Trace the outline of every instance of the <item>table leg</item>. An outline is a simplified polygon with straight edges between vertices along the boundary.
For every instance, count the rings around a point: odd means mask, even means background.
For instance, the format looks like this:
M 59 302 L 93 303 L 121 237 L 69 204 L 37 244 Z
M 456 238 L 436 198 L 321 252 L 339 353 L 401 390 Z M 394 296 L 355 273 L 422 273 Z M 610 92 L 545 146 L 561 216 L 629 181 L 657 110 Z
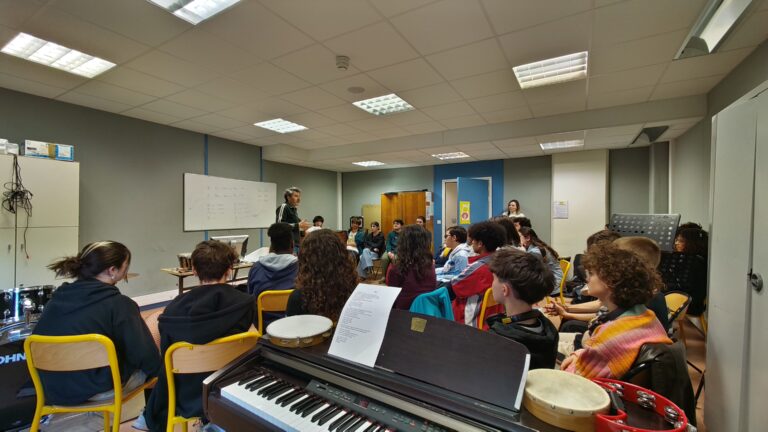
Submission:
M 184 286 L 183 288 L 184 282 L 184 277 L 182 276 L 178 276 L 178 283 L 179 295 L 183 294 Z

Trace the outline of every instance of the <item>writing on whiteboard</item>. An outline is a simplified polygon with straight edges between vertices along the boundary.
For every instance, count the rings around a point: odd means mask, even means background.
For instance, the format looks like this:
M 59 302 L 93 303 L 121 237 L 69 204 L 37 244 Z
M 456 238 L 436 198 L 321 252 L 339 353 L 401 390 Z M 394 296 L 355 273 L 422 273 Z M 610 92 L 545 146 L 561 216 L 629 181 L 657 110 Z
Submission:
M 185 173 L 184 178 L 184 227 L 185 231 L 204 230 L 256 228 L 266 228 L 274 222 L 276 187 L 275 183 L 265 183 Z

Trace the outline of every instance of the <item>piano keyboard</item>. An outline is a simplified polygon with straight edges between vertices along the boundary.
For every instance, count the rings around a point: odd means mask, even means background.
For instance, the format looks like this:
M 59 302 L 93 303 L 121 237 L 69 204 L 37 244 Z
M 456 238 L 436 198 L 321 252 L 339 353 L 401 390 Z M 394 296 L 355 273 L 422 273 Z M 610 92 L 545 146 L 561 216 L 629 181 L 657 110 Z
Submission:
M 449 432 L 446 428 L 426 420 L 344 390 L 313 380 L 305 387 L 295 385 L 264 370 L 257 369 L 250 372 L 240 379 L 221 389 L 221 396 L 278 428 L 285 431 L 376 432 L 410 431 L 426 432 Z

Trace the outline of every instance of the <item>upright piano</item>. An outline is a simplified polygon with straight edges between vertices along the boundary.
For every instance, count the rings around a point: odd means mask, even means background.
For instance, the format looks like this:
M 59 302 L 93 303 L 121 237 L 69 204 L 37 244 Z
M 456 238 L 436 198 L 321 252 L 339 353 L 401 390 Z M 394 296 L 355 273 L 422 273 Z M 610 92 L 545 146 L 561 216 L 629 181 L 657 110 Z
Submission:
M 525 347 L 508 339 L 447 320 L 393 310 L 375 367 L 371 368 L 328 355 L 329 341 L 307 348 L 285 348 L 263 341 L 252 351 L 207 378 L 204 383 L 204 412 L 209 420 L 228 431 L 378 431 L 444 432 L 449 431 L 558 431 L 525 412 L 522 406 L 522 395 L 529 356 Z

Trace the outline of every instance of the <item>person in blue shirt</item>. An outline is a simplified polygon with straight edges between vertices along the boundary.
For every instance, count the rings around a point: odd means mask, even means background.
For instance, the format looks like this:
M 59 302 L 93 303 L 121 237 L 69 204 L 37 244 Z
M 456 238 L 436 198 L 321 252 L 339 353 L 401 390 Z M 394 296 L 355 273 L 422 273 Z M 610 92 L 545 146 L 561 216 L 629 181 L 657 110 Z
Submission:
M 451 251 L 445 264 L 441 267 L 436 268 L 436 278 L 438 282 L 447 281 L 461 273 L 468 266 L 468 257 L 472 249 L 467 243 L 467 233 L 465 228 L 458 226 L 452 226 L 446 231 L 445 240 L 446 247 L 450 248 Z

